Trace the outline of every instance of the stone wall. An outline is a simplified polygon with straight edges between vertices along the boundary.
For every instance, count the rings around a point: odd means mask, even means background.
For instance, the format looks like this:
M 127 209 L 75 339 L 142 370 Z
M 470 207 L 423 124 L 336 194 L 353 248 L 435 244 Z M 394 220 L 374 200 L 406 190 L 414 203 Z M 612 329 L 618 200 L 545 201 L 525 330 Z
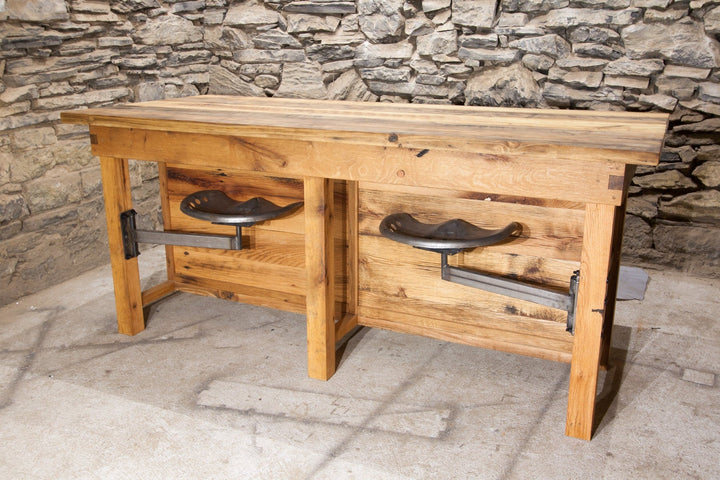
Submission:
M 587 1 L 553 0 L 238 0 L 0 0 L 0 305 L 107 261 L 99 166 L 90 154 L 85 128 L 58 123 L 61 110 L 207 93 L 408 102 L 671 112 L 671 123 L 659 168 L 640 168 L 633 182 L 627 221 L 625 251 L 627 261 L 656 263 L 701 274 L 720 274 L 720 0 L 609 0 Z M 151 164 L 133 163 L 134 199 L 145 227 L 158 227 L 157 173 Z

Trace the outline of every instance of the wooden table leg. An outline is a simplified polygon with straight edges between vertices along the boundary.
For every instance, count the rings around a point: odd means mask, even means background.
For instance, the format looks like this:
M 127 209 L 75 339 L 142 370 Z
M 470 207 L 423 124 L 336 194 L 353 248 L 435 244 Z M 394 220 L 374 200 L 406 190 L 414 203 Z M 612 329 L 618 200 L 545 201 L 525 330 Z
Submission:
M 634 165 L 626 165 L 624 192 L 623 204 L 615 208 L 615 214 L 613 228 L 613 233 L 609 271 L 608 278 L 608 297 L 605 311 L 600 358 L 600 366 L 603 368 L 609 368 L 613 324 L 614 323 L 617 291 L 618 287 L 625 219 L 627 208 L 627 195 L 630 184 L 636 168 Z
M 107 157 L 101 157 L 100 160 L 110 254 L 115 296 L 118 327 L 118 332 L 129 335 L 134 335 L 145 329 L 139 271 L 137 258 L 125 260 L 120 219 L 120 213 L 132 208 L 131 191 L 128 162 L 126 159 Z
M 305 264 L 307 279 L 306 301 L 307 317 L 308 376 L 323 380 L 329 379 L 335 371 L 334 282 L 334 248 L 332 224 L 334 184 L 332 180 L 307 176 L 304 181 L 305 247 Z
M 610 254 L 612 244 L 615 209 L 613 205 L 588 204 L 585 211 L 584 232 L 576 315 L 576 323 L 571 366 L 566 427 L 566 435 L 590 441 L 592 435 L 596 393 L 602 338 Z

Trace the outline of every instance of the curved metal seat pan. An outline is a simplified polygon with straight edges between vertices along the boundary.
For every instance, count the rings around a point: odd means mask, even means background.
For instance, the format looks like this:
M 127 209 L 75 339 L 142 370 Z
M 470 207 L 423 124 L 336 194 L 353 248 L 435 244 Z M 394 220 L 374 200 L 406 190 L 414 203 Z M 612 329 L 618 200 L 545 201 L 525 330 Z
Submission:
M 382 235 L 393 240 L 419 248 L 442 253 L 457 253 L 462 250 L 491 245 L 503 241 L 521 228 L 518 223 L 512 222 L 500 229 L 492 230 L 480 228 L 460 219 L 455 219 L 439 224 L 427 224 L 419 222 L 408 213 L 397 213 L 385 217 L 380 225 L 380 231 Z
M 192 217 L 218 224 L 224 224 L 240 226 L 250 226 L 260 221 L 273 219 L 292 212 L 301 206 L 304 202 L 297 202 L 281 207 L 263 198 L 256 197 L 244 202 L 237 201 L 227 196 L 224 192 L 217 190 L 204 190 L 189 195 L 182 200 L 180 207 L 182 212 Z

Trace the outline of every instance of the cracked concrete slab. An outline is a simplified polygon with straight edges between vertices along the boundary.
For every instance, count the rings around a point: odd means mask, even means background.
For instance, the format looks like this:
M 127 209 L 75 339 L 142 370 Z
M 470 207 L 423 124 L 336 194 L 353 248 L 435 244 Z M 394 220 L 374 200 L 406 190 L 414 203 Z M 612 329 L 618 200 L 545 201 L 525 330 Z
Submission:
M 0 309 L 0 445 L 0 478 L 65 479 L 187 478 L 220 479 L 449 479 L 720 478 L 720 387 L 716 378 L 720 370 L 720 281 L 651 270 L 644 300 L 619 301 L 609 370 L 601 373 L 597 397 L 598 427 L 591 443 L 564 436 L 569 365 L 374 329 L 361 329 L 345 345 L 337 372 L 327 383 L 307 378 L 304 316 L 181 293 L 153 305 L 148 329 L 132 338 L 117 334 L 109 269 L 105 267 Z M 162 249 L 148 249 L 140 256 L 142 277 L 149 283 L 162 278 Z
M 314 422 L 334 424 L 349 427 L 383 431 L 409 435 L 436 438 L 440 437 L 447 427 L 447 419 L 452 413 L 450 409 L 434 409 L 423 406 L 394 402 L 390 403 L 353 396 L 343 396 L 301 391 L 262 385 L 239 383 L 215 380 L 200 393 L 197 404 L 201 406 L 223 408 L 261 415 L 274 416 L 301 422 Z

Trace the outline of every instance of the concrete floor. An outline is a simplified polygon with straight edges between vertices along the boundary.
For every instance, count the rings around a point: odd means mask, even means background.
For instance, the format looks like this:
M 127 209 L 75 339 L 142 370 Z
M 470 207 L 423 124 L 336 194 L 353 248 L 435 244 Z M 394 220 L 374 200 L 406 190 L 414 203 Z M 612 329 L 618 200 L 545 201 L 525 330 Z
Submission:
M 116 334 L 110 268 L 104 267 L 0 309 L 0 479 L 623 479 L 720 479 L 720 281 L 688 277 L 677 273 L 651 270 L 646 300 L 619 302 L 613 344 L 613 368 L 601 376 L 598 408 L 601 418 L 594 438 L 590 443 L 563 436 L 569 365 L 378 330 L 363 329 L 347 343 L 337 374 L 327 383 L 306 378 L 304 316 L 180 293 L 153 306 L 148 329 L 134 338 Z M 143 275 L 152 283 L 162 278 L 161 248 L 141 254 Z

